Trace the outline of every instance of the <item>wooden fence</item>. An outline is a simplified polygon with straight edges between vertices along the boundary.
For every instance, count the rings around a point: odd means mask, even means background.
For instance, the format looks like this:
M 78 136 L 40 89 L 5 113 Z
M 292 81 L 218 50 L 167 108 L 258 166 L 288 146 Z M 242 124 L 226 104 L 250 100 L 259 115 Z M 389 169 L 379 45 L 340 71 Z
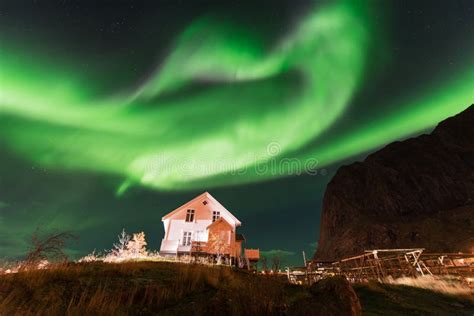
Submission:
M 428 275 L 448 275 L 471 283 L 474 276 L 474 253 L 469 254 L 461 253 L 424 253 L 424 248 L 412 248 L 410 249 L 383 249 L 367 250 L 361 255 L 346 258 L 333 262 L 323 262 L 311 261 L 304 267 L 299 267 L 287 268 L 287 275 L 290 282 L 301 284 L 303 283 L 310 284 L 324 277 L 336 275 L 342 275 L 352 282 L 366 282 L 370 280 L 375 280 L 382 281 L 388 278 L 413 277 Z

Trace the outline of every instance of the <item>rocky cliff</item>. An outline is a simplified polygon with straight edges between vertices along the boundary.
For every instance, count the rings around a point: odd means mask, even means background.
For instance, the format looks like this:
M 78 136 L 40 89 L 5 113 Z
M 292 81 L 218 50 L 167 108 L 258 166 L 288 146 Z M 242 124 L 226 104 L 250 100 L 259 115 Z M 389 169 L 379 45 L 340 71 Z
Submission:
M 323 202 L 319 243 L 315 259 L 325 261 L 361 253 L 365 249 L 386 248 L 422 247 L 430 251 L 474 251 L 474 104 L 458 115 L 440 122 L 431 134 L 393 143 L 367 157 L 364 161 L 341 167 L 328 185 Z

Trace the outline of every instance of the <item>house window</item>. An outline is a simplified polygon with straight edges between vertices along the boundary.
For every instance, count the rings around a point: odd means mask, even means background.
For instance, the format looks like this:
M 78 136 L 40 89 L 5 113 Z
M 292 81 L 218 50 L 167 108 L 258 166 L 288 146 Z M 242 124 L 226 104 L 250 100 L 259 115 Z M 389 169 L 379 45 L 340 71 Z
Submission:
M 191 237 L 192 233 L 187 231 L 184 231 L 183 233 L 182 246 L 190 246 L 191 244 Z
M 218 211 L 213 211 L 213 216 L 212 221 L 214 222 L 218 219 L 220 218 L 220 212 Z
M 194 216 L 195 210 L 189 209 L 188 208 L 186 215 L 186 222 L 193 222 L 194 220 Z
M 204 204 L 202 205 L 207 205 L 209 203 L 206 201 L 201 202 Z

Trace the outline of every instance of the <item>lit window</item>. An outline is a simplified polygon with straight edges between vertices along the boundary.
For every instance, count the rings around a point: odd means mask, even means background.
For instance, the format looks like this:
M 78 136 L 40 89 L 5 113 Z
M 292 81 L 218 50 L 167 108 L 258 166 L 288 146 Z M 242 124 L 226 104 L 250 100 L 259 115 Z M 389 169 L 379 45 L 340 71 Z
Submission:
M 190 246 L 191 244 L 191 237 L 192 233 L 187 231 L 184 231 L 183 233 L 182 246 Z
M 220 218 L 220 212 L 218 211 L 213 211 L 213 216 L 212 220 L 213 222 Z
M 188 208 L 186 215 L 186 222 L 193 222 L 194 220 L 194 216 L 195 210 L 189 209 Z

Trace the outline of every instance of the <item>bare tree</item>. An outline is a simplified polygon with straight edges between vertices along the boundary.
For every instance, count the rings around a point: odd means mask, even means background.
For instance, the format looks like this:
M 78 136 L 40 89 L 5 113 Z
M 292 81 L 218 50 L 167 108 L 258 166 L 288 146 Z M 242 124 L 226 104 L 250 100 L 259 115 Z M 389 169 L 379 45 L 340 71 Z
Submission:
M 130 257 L 135 257 L 146 256 L 147 252 L 146 247 L 147 243 L 145 239 L 145 235 L 143 231 L 139 233 L 135 233 L 134 232 L 133 237 L 127 244 L 127 250 L 129 253 Z
M 22 266 L 23 269 L 27 269 L 29 268 L 38 266 L 42 261 L 49 261 L 47 262 L 55 261 L 66 262 L 68 259 L 67 255 L 64 253 L 63 249 L 67 240 L 76 239 L 74 235 L 68 232 L 54 233 L 41 237 L 40 234 L 39 229 L 36 229 L 32 236 L 32 245 L 30 250 L 26 257 L 24 264 Z
M 267 263 L 267 259 L 264 255 L 261 259 L 262 271 L 264 271 L 266 274 L 268 269 Z
M 126 256 L 127 248 L 127 246 L 131 238 L 131 236 L 126 233 L 124 229 L 123 228 L 122 232 L 118 236 L 118 243 L 114 243 L 113 245 L 112 254 L 117 257 L 121 258 Z
M 211 232 L 209 233 L 208 244 L 208 248 L 209 252 L 215 254 L 217 257 L 217 263 L 220 264 L 221 262 L 222 256 L 226 254 L 226 253 L 230 253 L 230 245 L 227 241 L 226 231 L 218 231 L 216 232 Z
M 275 273 L 277 273 L 280 268 L 281 261 L 279 253 L 277 253 L 272 259 L 272 271 Z

